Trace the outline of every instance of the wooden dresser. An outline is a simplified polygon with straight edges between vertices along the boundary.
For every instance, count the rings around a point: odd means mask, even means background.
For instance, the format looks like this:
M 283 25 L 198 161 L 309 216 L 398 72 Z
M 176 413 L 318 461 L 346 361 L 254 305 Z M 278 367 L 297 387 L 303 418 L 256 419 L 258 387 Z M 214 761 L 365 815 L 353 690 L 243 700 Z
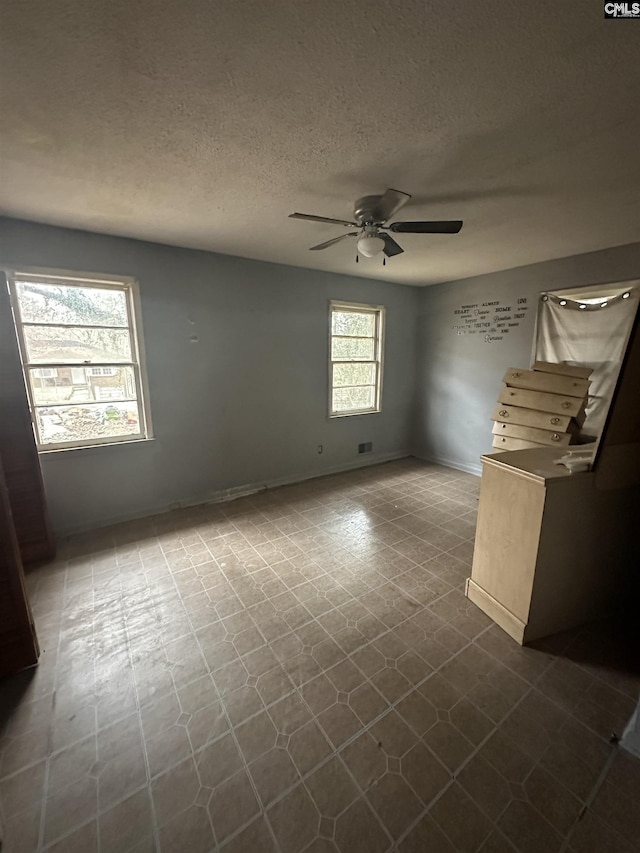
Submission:
M 613 607 L 629 568 L 634 530 L 638 523 L 637 491 L 633 487 L 605 490 L 597 489 L 595 472 L 570 473 L 565 467 L 553 463 L 563 452 L 557 447 L 491 454 L 482 457 L 483 468 L 472 574 L 467 583 L 467 596 L 521 644 L 580 624 L 605 613 Z
M 496 453 L 482 457 L 483 468 L 472 573 L 466 584 L 466 595 L 521 644 L 576 626 L 611 612 L 634 584 L 640 562 L 640 312 L 637 312 L 591 471 L 573 473 L 554 462 L 570 449 L 566 447 L 544 447 Z

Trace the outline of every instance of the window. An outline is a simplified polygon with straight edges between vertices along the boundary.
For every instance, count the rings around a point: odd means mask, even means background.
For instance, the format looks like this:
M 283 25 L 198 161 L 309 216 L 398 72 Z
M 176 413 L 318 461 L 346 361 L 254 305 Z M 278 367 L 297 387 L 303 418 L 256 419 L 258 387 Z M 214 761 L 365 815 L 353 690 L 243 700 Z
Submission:
M 43 274 L 19 269 L 8 274 L 9 286 L 36 441 L 40 450 L 45 451 L 145 439 L 150 436 L 150 429 L 140 331 L 136 321 L 137 284 L 130 279 L 79 278 L 72 274 Z
M 381 400 L 384 307 L 335 302 L 330 303 L 330 342 L 329 385 L 330 389 L 329 412 L 331 417 L 379 412 Z
M 89 369 L 90 375 L 93 376 L 111 376 L 117 374 L 117 368 L 109 367 L 95 367 Z

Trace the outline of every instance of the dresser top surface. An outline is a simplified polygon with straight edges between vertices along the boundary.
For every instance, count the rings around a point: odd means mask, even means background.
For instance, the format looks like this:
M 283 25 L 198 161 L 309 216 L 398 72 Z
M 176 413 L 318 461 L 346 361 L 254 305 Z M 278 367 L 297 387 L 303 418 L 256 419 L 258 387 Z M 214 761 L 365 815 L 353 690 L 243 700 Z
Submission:
M 555 462 L 564 456 L 569 448 L 544 447 L 539 449 L 531 449 L 500 452 L 481 456 L 481 461 L 486 464 L 503 469 L 509 470 L 535 480 L 545 483 L 552 480 L 559 480 L 570 478 L 582 477 L 591 472 L 582 472 L 572 473 L 563 465 Z

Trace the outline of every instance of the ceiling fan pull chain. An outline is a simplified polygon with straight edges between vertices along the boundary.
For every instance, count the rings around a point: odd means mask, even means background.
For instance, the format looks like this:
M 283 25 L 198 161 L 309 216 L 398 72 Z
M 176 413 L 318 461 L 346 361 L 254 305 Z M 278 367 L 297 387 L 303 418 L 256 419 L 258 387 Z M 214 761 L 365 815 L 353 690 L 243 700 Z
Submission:
M 386 266 L 386 257 L 383 257 L 383 266 Z

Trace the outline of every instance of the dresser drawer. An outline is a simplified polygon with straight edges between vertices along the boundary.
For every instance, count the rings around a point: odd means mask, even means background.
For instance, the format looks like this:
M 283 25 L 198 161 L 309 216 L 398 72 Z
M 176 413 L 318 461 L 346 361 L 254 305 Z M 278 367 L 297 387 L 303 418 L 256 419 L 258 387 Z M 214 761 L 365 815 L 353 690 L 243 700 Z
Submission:
M 548 373 L 561 374 L 561 375 L 585 379 L 589 378 L 593 372 L 593 368 L 569 365 L 561 363 L 552 363 L 536 361 L 533 366 L 532 370 Z
M 558 374 L 512 368 L 506 372 L 503 378 L 503 382 L 510 387 L 574 397 L 584 399 L 588 393 L 590 382 L 585 379 L 565 376 Z
M 560 415 L 514 406 L 506 406 L 502 404 L 497 404 L 490 418 L 495 421 L 516 424 L 561 432 L 571 432 L 574 426 L 570 415 Z
M 579 398 L 507 387 L 503 389 L 497 402 L 555 414 L 572 416 L 581 424 L 584 420 L 584 411 L 585 401 Z
M 517 438 L 515 438 L 504 436 L 494 436 L 493 439 L 492 446 L 497 449 L 507 451 L 513 450 L 536 449 L 540 449 L 547 446 L 539 443 Z
M 493 425 L 492 433 L 497 436 L 503 436 L 535 442 L 546 445 L 555 446 L 564 446 L 570 443 L 571 436 L 569 433 L 539 429 L 532 427 L 509 423 L 497 422 Z

